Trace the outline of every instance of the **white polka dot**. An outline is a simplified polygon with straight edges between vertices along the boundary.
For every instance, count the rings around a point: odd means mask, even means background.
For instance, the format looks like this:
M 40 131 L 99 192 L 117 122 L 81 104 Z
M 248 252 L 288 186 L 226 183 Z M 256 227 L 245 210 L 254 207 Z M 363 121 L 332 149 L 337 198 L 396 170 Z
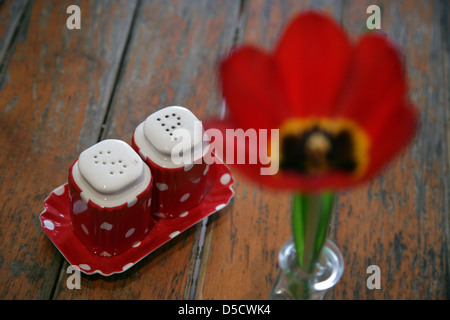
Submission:
M 203 173 L 203 175 L 206 175 L 209 169 L 209 164 L 208 164 L 205 169 Z
M 134 265 L 133 263 L 129 263 L 125 265 L 124 265 L 122 269 L 124 271 L 128 270 L 130 268 Z
M 113 225 L 106 222 L 103 222 L 100 227 L 102 229 L 110 231 L 112 229 Z
M 187 211 L 186 211 L 182 213 L 178 216 L 181 217 L 186 217 L 187 216 L 189 212 Z
M 134 199 L 130 201 L 127 203 L 127 207 L 131 207 L 136 204 L 138 199 L 136 198 L 134 198 Z
M 196 184 L 200 182 L 201 181 L 201 177 L 198 178 L 192 181 L 192 183 Z
M 49 220 L 46 220 L 43 222 L 45 227 L 50 230 L 54 230 L 55 226 L 53 222 Z
M 147 206 L 148 207 L 152 206 L 151 205 L 152 199 L 151 197 L 148 201 Z
M 84 224 L 81 224 L 81 227 L 83 231 L 84 231 L 86 235 L 89 235 L 89 232 L 87 228 Z
M 221 184 L 224 185 L 228 184 L 231 180 L 231 178 L 230 174 L 226 173 L 222 175 L 220 179 Z
M 126 232 L 125 237 L 126 238 L 130 237 L 135 231 L 135 228 L 132 228 L 130 229 Z
M 221 204 L 217 206 L 216 207 L 215 209 L 217 210 L 220 210 L 224 208 L 225 206 L 226 208 L 226 204 Z
M 61 187 L 56 188 L 53 192 L 55 195 L 60 196 L 64 194 L 65 190 L 64 186 L 59 186 Z
M 174 231 L 176 232 L 173 232 L 168 236 L 172 239 L 180 234 L 180 231 Z
M 164 213 L 158 212 L 153 214 L 156 215 L 154 216 L 161 218 L 166 218 L 166 215 Z
M 79 271 L 81 271 L 80 267 L 76 265 L 72 265 L 70 266 Z
M 184 167 L 184 171 L 186 171 L 186 172 L 192 169 L 194 165 L 194 163 L 190 163 L 192 164 L 189 164 Z
M 131 246 L 135 248 L 139 246 L 140 246 L 141 242 L 142 241 L 138 241 L 136 242 Z
M 185 201 L 190 197 L 190 193 L 188 193 L 184 194 L 180 199 L 180 202 L 184 202 Z
M 168 185 L 164 183 L 156 183 L 156 188 L 157 186 L 158 190 L 163 191 L 168 190 Z
M 79 267 L 82 269 L 86 270 L 90 270 L 91 268 L 89 265 L 85 264 L 79 264 Z
M 73 213 L 76 214 L 76 215 L 86 211 L 87 209 L 87 205 L 81 200 L 77 200 L 73 205 Z
M 101 253 L 100 256 L 106 257 L 110 257 L 113 256 L 109 253 L 105 251 Z

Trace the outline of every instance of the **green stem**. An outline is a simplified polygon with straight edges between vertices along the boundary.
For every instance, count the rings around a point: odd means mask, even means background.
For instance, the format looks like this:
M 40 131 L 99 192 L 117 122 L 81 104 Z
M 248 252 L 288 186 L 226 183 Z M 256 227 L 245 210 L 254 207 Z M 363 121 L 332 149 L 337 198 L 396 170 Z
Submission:
M 326 192 L 318 194 L 308 194 L 296 193 L 293 198 L 292 215 L 292 221 L 294 241 L 296 249 L 298 264 L 301 270 L 307 274 L 313 273 L 324 243 L 328 234 L 328 227 L 333 211 L 335 196 L 333 193 Z M 307 280 L 301 287 L 296 289 L 303 299 L 308 297 L 309 287 Z

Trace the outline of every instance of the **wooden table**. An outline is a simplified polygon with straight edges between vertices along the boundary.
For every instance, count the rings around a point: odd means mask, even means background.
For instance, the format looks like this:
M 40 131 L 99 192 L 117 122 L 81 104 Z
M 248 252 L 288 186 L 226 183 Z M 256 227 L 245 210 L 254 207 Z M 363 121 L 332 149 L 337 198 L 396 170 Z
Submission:
M 126 272 L 108 277 L 82 275 L 80 290 L 67 289 L 67 262 L 43 232 L 38 217 L 43 208 L 43 202 L 52 190 L 66 181 L 69 167 L 83 150 L 105 138 L 121 139 L 129 142 L 134 128 L 152 112 L 168 105 L 185 105 L 201 119 L 219 115 L 222 103 L 217 84 L 216 62 L 235 45 L 244 42 L 271 49 L 284 25 L 293 15 L 308 8 L 323 10 L 339 20 L 354 40 L 366 30 L 367 7 L 375 2 L 382 8 L 381 27 L 403 50 L 410 83 L 410 96 L 421 111 L 422 127 L 411 148 L 389 166 L 385 172 L 367 184 L 339 195 L 330 236 L 342 251 L 345 262 L 345 273 L 328 298 L 335 299 L 450 299 L 449 164 L 450 138 L 449 77 L 449 1 L 384 1 L 212 0 L 96 1 L 4 0 L 0 5 L 0 299 L 266 299 L 279 271 L 277 255 L 282 244 L 291 237 L 290 220 L 291 195 L 264 189 L 234 173 L 236 194 L 231 204 L 210 217 L 206 224 L 199 223 L 152 253 Z M 81 30 L 66 28 L 67 6 L 77 4 L 81 9 Z M 381 272 L 381 290 L 366 287 L 369 265 L 379 265 Z

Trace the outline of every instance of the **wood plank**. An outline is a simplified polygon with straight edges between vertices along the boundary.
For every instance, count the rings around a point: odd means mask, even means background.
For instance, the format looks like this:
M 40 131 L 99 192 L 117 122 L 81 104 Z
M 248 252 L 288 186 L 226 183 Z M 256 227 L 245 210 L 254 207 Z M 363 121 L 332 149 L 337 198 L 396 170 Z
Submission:
M 381 2 L 384 9 L 382 27 L 405 48 L 411 79 L 412 97 L 422 110 L 423 128 L 412 149 L 390 166 L 389 170 L 368 185 L 340 195 L 331 237 L 335 239 L 345 256 L 346 270 L 343 277 L 330 296 L 339 299 L 379 299 L 448 298 L 448 200 L 444 199 L 448 191 L 448 164 L 445 160 L 445 130 L 445 112 L 448 108 L 448 94 L 440 92 L 446 87 L 439 84 L 447 82 L 443 66 L 448 66 L 448 39 L 444 36 L 449 33 L 440 25 L 444 2 L 436 2 L 432 5 L 416 2 L 394 2 Z M 290 232 L 290 210 L 288 197 L 267 193 L 250 184 L 245 186 L 239 182 L 236 191 L 236 199 L 228 214 L 215 217 L 219 221 L 211 223 L 207 237 L 211 242 L 210 249 L 202 269 L 203 285 L 197 293 L 197 298 L 266 298 L 277 271 L 275 254 Z M 268 25 L 273 27 L 271 20 L 278 15 L 284 3 L 272 6 L 265 3 L 249 3 L 247 20 L 242 24 L 246 31 L 244 39 L 271 48 L 270 35 L 279 33 L 279 29 L 274 32 L 260 21 L 265 18 Z M 353 37 L 365 31 L 366 9 L 370 3 L 354 1 L 342 8 L 343 20 Z M 382 272 L 382 291 L 371 291 L 366 288 L 367 266 L 378 263 Z M 261 236 L 261 222 L 269 226 L 269 236 Z M 260 23 L 250 27 L 252 18 Z M 436 78 L 428 77 L 426 71 L 434 73 Z M 267 212 L 264 219 L 260 218 L 265 208 Z M 332 10 L 339 18 L 339 9 Z M 264 30 L 266 37 L 260 35 L 260 30 Z M 280 202 L 281 206 L 277 209 L 274 204 Z
M 243 178 L 235 173 L 236 185 L 235 190 L 236 194 L 233 204 L 213 217 L 209 224 L 206 238 L 198 287 L 196 294 L 196 299 L 267 299 L 270 292 L 278 275 L 278 252 L 284 242 L 291 238 L 291 194 L 263 188 Z M 256 0 L 247 2 L 241 20 L 238 43 L 250 43 L 267 50 L 271 50 L 284 25 L 294 15 L 307 8 L 319 9 L 332 15 L 339 16 L 341 11 L 341 3 L 334 1 L 265 1 Z
M 419 1 L 377 1 L 382 10 L 381 28 L 402 48 L 410 82 L 410 96 L 421 112 L 421 129 L 413 145 L 382 174 L 366 186 L 340 195 L 334 230 L 338 245 L 344 252 L 346 268 L 343 278 L 336 287 L 335 298 L 340 299 L 448 299 L 450 286 L 449 271 L 449 221 L 448 184 L 450 180 L 446 158 L 445 125 L 445 114 L 448 110 L 448 74 L 443 66 L 448 66 L 448 31 L 442 23 L 442 16 L 446 14 L 444 1 L 427 2 Z M 364 11 L 373 1 L 354 1 L 344 8 L 343 17 L 344 25 L 356 37 L 363 29 L 368 16 Z M 367 274 L 366 270 L 369 265 L 379 265 L 381 272 L 381 290 L 369 290 L 366 285 Z
M 0 148 L 2 152 L 0 159 L 0 213 L 0 232 L 2 240 L 0 244 L 0 298 L 5 299 L 46 299 L 51 297 L 52 289 L 61 267 L 62 256 L 42 231 L 38 217 L 43 208 L 43 202 L 52 190 L 67 181 L 68 168 L 83 149 L 97 141 L 116 75 L 136 2 L 102 1 L 80 1 L 82 30 L 67 30 L 66 25 L 66 9 L 73 1 L 42 1 L 33 2 L 27 11 L 11 49 L 13 53 L 3 66 L 0 75 Z
M 19 23 L 21 17 L 28 3 L 28 0 L 7 0 L 0 3 L 0 62 L 2 61 L 5 55 L 15 32 Z
M 154 111 L 169 105 L 183 105 L 189 108 L 201 119 L 213 114 L 217 115 L 220 109 L 221 101 L 216 89 L 216 60 L 227 52 L 233 38 L 233 26 L 236 22 L 239 9 L 239 1 L 216 1 L 204 0 L 192 2 L 181 0 L 169 1 L 144 1 L 139 9 L 120 77 L 109 114 L 103 138 L 117 138 L 131 143 L 131 137 L 135 127 Z M 123 273 L 106 278 L 95 276 L 83 277 L 81 281 L 81 290 L 68 290 L 65 286 L 66 275 L 63 271 L 55 293 L 56 299 L 180 299 L 188 297 L 193 275 L 193 270 L 197 249 L 198 233 L 200 228 L 192 227 L 142 260 L 137 265 Z

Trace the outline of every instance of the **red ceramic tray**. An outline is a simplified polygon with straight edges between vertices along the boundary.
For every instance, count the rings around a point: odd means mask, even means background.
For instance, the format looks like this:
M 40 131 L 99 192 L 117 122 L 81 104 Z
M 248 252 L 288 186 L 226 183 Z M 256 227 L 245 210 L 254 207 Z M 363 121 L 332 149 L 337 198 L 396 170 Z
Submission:
M 162 245 L 211 214 L 227 206 L 234 194 L 232 187 L 233 181 L 230 170 L 224 163 L 219 164 L 211 164 L 208 172 L 206 194 L 202 202 L 196 207 L 177 218 L 167 219 L 155 218 L 155 225 L 143 239 L 125 252 L 113 257 L 103 257 L 93 254 L 75 235 L 72 230 L 70 220 L 68 187 L 67 183 L 55 189 L 44 202 L 45 209 L 40 214 L 41 225 L 45 233 L 69 263 L 86 274 L 93 274 L 98 273 L 105 276 L 123 272 L 127 270 L 153 251 Z

